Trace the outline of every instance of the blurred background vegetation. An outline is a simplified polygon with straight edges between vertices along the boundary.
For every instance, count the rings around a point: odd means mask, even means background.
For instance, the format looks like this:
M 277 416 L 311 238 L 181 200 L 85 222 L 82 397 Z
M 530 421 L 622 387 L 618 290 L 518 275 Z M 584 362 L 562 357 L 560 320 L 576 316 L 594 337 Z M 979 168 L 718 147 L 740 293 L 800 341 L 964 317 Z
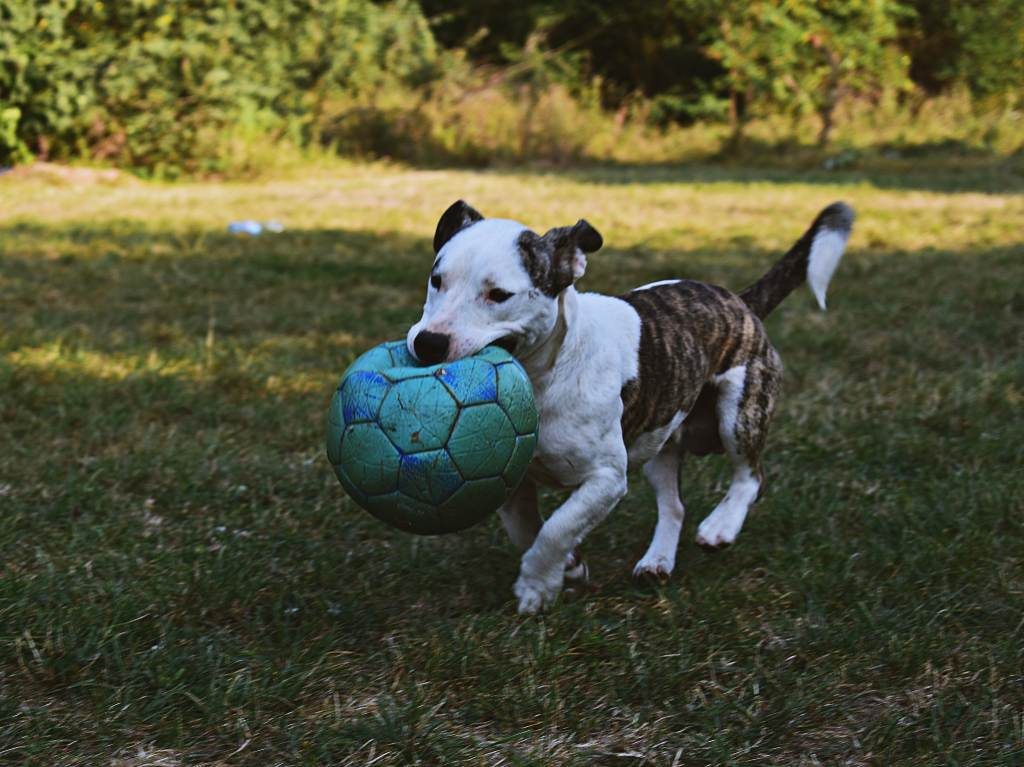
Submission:
M 0 0 L 0 166 L 38 159 L 112 164 L 152 177 L 253 175 L 294 161 L 330 155 L 389 158 L 418 164 L 475 166 L 525 162 L 563 164 L 583 161 L 672 162 L 703 158 L 847 165 L 871 158 L 909 162 L 930 152 L 953 156 L 1022 157 L 1021 84 L 1024 80 L 1024 2 L 1009 0 L 970 3 L 944 0 L 644 0 L 621 4 L 597 0 L 477 0 L 473 2 L 336 0 L 104 0 Z

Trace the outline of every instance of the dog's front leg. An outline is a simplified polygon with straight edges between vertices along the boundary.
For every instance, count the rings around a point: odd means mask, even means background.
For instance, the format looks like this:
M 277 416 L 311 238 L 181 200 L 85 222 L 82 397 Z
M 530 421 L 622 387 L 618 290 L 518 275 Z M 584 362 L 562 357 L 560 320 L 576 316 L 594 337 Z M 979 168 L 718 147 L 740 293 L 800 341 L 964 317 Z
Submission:
M 518 611 L 522 614 L 533 614 L 555 601 L 563 585 L 566 561 L 579 541 L 608 514 L 625 494 L 627 488 L 626 467 L 624 459 L 621 466 L 600 468 L 592 472 L 542 526 L 533 544 L 523 556 L 520 573 L 513 590 L 518 600 Z
M 499 509 L 499 515 L 512 543 L 522 552 L 526 552 L 533 544 L 544 522 L 539 511 L 536 485 L 530 478 L 525 478 L 509 498 Z M 566 556 L 565 567 L 565 579 L 575 583 L 586 583 L 588 576 L 588 569 L 578 550 L 574 549 Z

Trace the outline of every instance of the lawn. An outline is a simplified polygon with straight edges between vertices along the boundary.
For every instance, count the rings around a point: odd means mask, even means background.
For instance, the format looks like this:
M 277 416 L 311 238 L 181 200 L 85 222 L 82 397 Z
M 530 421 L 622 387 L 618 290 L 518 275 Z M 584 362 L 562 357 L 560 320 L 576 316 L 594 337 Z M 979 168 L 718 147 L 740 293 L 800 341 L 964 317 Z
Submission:
M 0 764 L 21 765 L 665 765 L 1022 765 L 1024 749 L 1024 182 L 1000 172 L 805 173 L 700 167 L 466 172 L 341 164 L 254 183 L 153 183 L 0 176 Z M 757 278 L 827 202 L 845 198 L 860 215 L 824 314 L 802 288 L 768 320 L 768 329 L 788 368 L 766 460 L 767 488 L 734 548 L 714 556 L 693 544 L 697 524 L 723 494 L 729 472 L 721 457 L 686 462 L 682 487 L 688 514 L 675 577 L 662 588 L 635 586 L 629 572 L 646 547 L 655 519 L 652 493 L 638 474 L 625 501 L 584 543 L 593 583 L 537 619 L 518 618 L 511 593 L 518 559 L 495 518 L 459 535 L 420 539 L 387 528 L 346 500 L 323 453 L 325 411 L 339 374 L 361 349 L 404 333 L 420 313 L 437 216 L 460 196 L 485 212 L 546 228 L 588 218 L 608 245 L 592 258 L 581 288 L 610 292 L 677 275 L 740 289 Z M 287 231 L 254 239 L 228 235 L 225 225 L 238 218 L 279 219 Z

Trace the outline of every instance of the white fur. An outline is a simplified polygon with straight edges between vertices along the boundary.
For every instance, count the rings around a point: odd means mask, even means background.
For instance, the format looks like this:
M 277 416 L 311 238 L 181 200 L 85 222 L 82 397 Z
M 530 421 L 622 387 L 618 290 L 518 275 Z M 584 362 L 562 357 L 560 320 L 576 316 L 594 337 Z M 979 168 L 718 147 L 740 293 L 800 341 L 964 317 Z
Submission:
M 534 543 L 523 557 L 519 577 L 514 586 L 514 592 L 519 601 L 518 608 L 520 613 L 533 614 L 556 599 L 562 587 L 567 559 L 578 542 L 605 517 L 625 494 L 627 489 L 624 449 L 620 461 L 614 461 L 590 472 L 583 481 L 543 525 Z
M 632 292 L 647 290 L 659 286 L 676 284 L 681 281 L 678 279 L 668 279 L 650 283 L 634 288 Z
M 566 577 L 586 577 L 586 566 L 573 555 L 581 539 L 610 512 L 627 491 L 627 464 L 649 462 L 686 417 L 680 412 L 665 426 L 640 437 L 628 455 L 621 430 L 623 385 L 637 376 L 641 323 L 633 307 L 619 298 L 567 289 L 552 299 L 533 286 L 516 243 L 524 227 L 512 221 L 484 219 L 455 234 L 439 251 L 433 271 L 442 278 L 440 290 L 429 286 L 423 316 L 410 330 L 406 342 L 413 353 L 415 336 L 424 329 L 449 336 L 448 360 L 463 357 L 508 334 L 520 340 L 516 354 L 532 380 L 541 427 L 528 479 L 499 511 L 512 540 L 525 551 L 514 590 L 520 613 L 535 613 L 556 599 Z M 672 571 L 682 517 L 678 491 L 669 489 L 669 467 L 656 458 L 650 471 L 659 499 L 659 523 L 648 554 L 637 567 L 666 575 Z M 542 524 L 536 508 L 536 483 L 573 490 L 566 501 Z M 494 287 L 516 294 L 503 303 L 488 301 L 487 292 Z M 582 251 L 573 256 L 574 277 L 581 277 L 587 264 Z
M 627 455 L 621 431 L 622 386 L 637 375 L 641 320 L 633 308 L 623 300 L 598 294 L 580 294 L 570 285 L 555 300 L 534 287 L 524 267 L 516 241 L 525 227 L 510 221 L 484 219 L 455 234 L 440 250 L 434 270 L 441 278 L 441 289 L 429 288 L 423 316 L 410 330 L 406 340 L 412 352 L 416 335 L 423 330 L 449 335 L 448 360 L 465 356 L 506 335 L 515 335 L 521 342 L 516 354 L 532 380 L 541 427 L 530 473 L 531 480 L 574 490 L 533 537 L 535 518 L 529 497 L 518 493 L 502 510 L 502 517 L 514 540 L 522 546 L 528 543 L 515 589 L 520 612 L 533 613 L 555 600 L 561 589 L 568 564 L 573 576 L 587 569 L 573 559 L 573 549 L 592 527 L 602 520 L 626 492 Z M 494 286 L 516 295 L 498 305 L 485 299 Z M 573 257 L 574 276 L 581 277 L 587 263 L 581 251 Z
M 699 545 L 711 548 L 718 548 L 732 544 L 741 530 L 750 506 L 757 498 L 759 483 L 746 462 L 741 460 L 737 462 L 730 487 L 725 497 L 699 526 L 696 540 Z
M 560 302 L 560 322 L 564 323 L 564 335 L 554 356 L 542 345 L 519 357 L 533 382 L 541 429 L 529 476 L 539 482 L 575 490 L 544 524 L 530 549 L 524 554 L 520 575 L 514 589 L 522 613 L 533 613 L 555 600 L 561 588 L 566 560 L 581 539 L 608 514 L 626 492 L 627 455 L 621 431 L 621 386 L 636 376 L 640 329 L 639 317 L 630 305 L 616 298 L 595 294 L 578 294 L 572 286 L 563 292 Z
M 678 411 L 668 424 L 652 431 L 638 435 L 628 450 L 628 459 L 630 467 L 644 464 L 658 454 L 668 437 L 677 430 L 686 417 L 686 412 Z
M 822 310 L 826 310 L 826 290 L 842 256 L 845 248 L 848 236 L 847 232 L 826 228 L 819 231 L 812 241 L 807 270 L 807 282 L 819 305 Z
M 686 512 L 679 496 L 679 473 L 680 457 L 677 451 L 670 449 L 661 452 L 643 466 L 644 474 L 655 490 L 658 514 L 658 519 L 652 540 L 645 554 L 634 567 L 634 577 L 651 576 L 658 580 L 664 580 L 673 573 L 678 542 Z
M 717 412 L 720 438 L 734 466 L 732 481 L 725 497 L 699 526 L 696 540 L 699 545 L 711 548 L 719 548 L 733 543 L 741 529 L 751 504 L 756 500 L 760 484 L 745 458 L 738 452 L 735 432 L 739 408 L 745 384 L 746 366 L 736 366 L 713 378 L 718 388 Z
M 535 342 L 549 334 L 557 313 L 552 301 L 537 294 L 519 256 L 517 240 L 526 227 L 516 222 L 500 219 L 485 219 L 457 233 L 439 250 L 434 271 L 442 277 L 442 287 L 437 291 L 429 283 L 423 318 L 409 329 L 406 340 L 410 353 L 415 354 L 413 343 L 417 334 L 424 330 L 450 336 L 447 360 L 455 360 L 472 354 L 501 337 L 512 334 L 522 335 L 528 342 Z M 501 304 L 487 301 L 485 295 L 493 287 L 514 293 L 512 298 Z
M 746 366 L 736 366 L 721 374 L 714 377 L 713 381 L 718 388 L 717 410 L 719 417 L 719 431 L 724 446 L 729 454 L 734 454 L 736 450 L 735 428 L 739 407 L 743 392 L 746 374 Z

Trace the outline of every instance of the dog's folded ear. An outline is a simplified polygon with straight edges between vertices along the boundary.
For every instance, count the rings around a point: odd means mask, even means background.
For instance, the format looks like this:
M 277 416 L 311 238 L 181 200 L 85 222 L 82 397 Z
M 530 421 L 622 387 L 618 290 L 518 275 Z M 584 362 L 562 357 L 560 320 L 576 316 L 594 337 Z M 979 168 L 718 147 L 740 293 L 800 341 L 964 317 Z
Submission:
M 554 296 L 583 276 L 586 268 L 586 254 L 595 252 L 603 246 L 603 239 L 599 232 L 584 219 L 580 219 L 576 224 L 570 227 L 558 227 L 550 230 L 544 234 L 542 240 L 546 242 L 551 250 L 550 293 Z
M 603 239 L 600 233 L 584 219 L 580 219 L 572 228 L 571 231 L 576 240 L 578 247 L 585 253 L 593 253 L 600 249 L 603 245 Z
M 436 254 L 456 234 L 463 229 L 484 218 L 484 216 L 461 199 L 451 205 L 440 218 L 433 239 L 433 247 Z

